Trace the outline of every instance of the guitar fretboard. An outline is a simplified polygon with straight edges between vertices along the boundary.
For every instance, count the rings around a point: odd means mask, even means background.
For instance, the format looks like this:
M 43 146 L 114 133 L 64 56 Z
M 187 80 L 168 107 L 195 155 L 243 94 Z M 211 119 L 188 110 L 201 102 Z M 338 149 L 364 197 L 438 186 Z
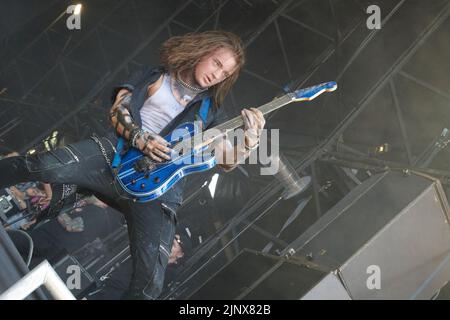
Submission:
M 293 96 L 289 94 L 286 94 L 281 97 L 275 99 L 270 102 L 263 105 L 257 108 L 259 110 L 265 115 L 274 111 L 286 105 L 293 101 Z M 244 125 L 242 117 L 240 115 L 223 123 L 213 128 L 214 129 L 224 132 L 230 131 L 240 127 Z
M 257 108 L 265 115 L 274 111 L 294 101 L 311 100 L 326 91 L 333 91 L 337 88 L 337 84 L 334 82 L 329 82 L 288 93 Z M 240 115 L 234 118 L 196 135 L 188 139 L 188 145 L 195 141 L 204 141 L 200 135 L 210 138 L 206 141 L 202 142 L 202 146 L 209 144 L 216 139 L 225 135 L 229 132 L 238 128 L 244 125 L 243 117 Z M 172 148 L 176 151 L 180 151 L 182 148 L 179 144 Z M 193 146 L 193 148 L 199 147 L 201 146 Z M 182 143 L 185 145 L 186 141 Z

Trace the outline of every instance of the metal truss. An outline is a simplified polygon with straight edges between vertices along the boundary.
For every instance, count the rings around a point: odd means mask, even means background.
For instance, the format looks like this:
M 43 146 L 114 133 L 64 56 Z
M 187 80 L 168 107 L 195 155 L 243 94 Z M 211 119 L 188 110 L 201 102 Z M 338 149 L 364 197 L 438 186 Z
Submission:
M 392 87 L 392 81 L 393 77 L 400 73 L 402 69 L 409 60 L 426 41 L 444 22 L 450 14 L 450 5 L 448 2 L 438 14 L 403 54 L 402 53 L 392 66 L 380 79 L 368 93 L 359 101 L 358 105 L 342 122 L 327 139 L 311 152 L 308 157 L 303 160 L 297 168 L 299 170 L 324 157 L 331 154 L 333 155 L 332 151 L 337 141 L 348 127 L 367 106 L 370 102 L 385 85 L 390 85 L 391 92 L 394 96 L 394 100 L 397 100 L 395 91 L 395 87 Z M 369 159 L 381 165 L 389 165 L 393 168 L 403 168 L 409 170 L 414 170 L 426 172 L 439 177 L 445 181 L 448 181 L 448 172 L 430 169 L 413 167 L 408 164 L 400 164 L 392 162 L 380 161 L 376 159 Z M 299 244 L 294 241 L 282 251 L 284 255 L 291 249 L 296 249 Z M 350 167 L 358 167 L 358 161 L 360 165 L 365 162 L 361 159 L 354 161 L 352 165 L 342 163 L 342 165 Z M 404 144 L 409 146 L 408 138 L 405 131 L 402 130 L 402 135 L 404 139 Z M 404 128 L 403 120 L 401 112 L 397 112 L 398 121 Z M 398 108 L 398 101 L 395 101 L 395 107 Z M 340 155 L 335 153 L 334 156 Z M 336 165 L 339 162 L 335 161 Z
M 350 161 L 345 162 L 327 158 L 332 154 L 338 140 L 350 125 L 384 86 L 390 85 L 392 94 L 395 100 L 395 86 L 392 86 L 392 79 L 395 75 L 399 74 L 406 63 L 411 57 L 447 18 L 449 14 L 449 5 L 446 5 L 406 51 L 401 54 L 391 67 L 375 84 L 358 103 L 356 107 L 349 113 L 327 138 L 312 150 L 298 163 L 294 165 L 297 172 L 301 172 L 308 169 L 312 172 L 314 198 L 318 218 L 322 215 L 318 190 L 318 184 L 315 171 L 315 164 L 318 160 L 344 166 L 348 165 Z M 243 226 L 240 234 L 260 219 L 261 216 L 267 213 L 267 208 L 271 208 L 279 202 L 281 198 L 276 196 L 282 192 L 282 188 L 275 180 L 252 198 L 245 207 L 241 209 L 214 238 L 204 244 L 187 263 L 184 273 L 179 277 L 184 280 L 175 288 L 164 297 L 169 298 L 183 296 L 189 284 L 202 270 L 207 271 L 209 263 L 217 257 L 218 251 L 202 264 L 198 264 L 204 256 L 211 252 L 222 236 L 239 225 Z M 306 78 L 310 77 L 319 69 L 321 64 L 332 56 L 336 48 L 326 50 L 317 63 L 317 67 L 312 65 L 310 74 Z M 362 42 L 360 47 L 343 69 L 345 71 L 368 44 L 376 32 L 375 30 Z M 446 179 L 450 176 L 448 172 L 422 168 L 423 171 Z M 406 164 L 390 163 L 384 161 L 383 165 L 389 164 L 393 168 L 403 168 L 413 170 L 419 169 Z M 280 255 L 289 254 L 289 250 L 295 249 L 298 244 L 294 241 L 281 251 Z M 397 101 L 395 104 L 399 123 L 404 128 L 402 116 Z M 383 23 L 385 24 L 401 6 L 404 1 L 400 1 Z M 373 169 L 381 165 L 363 166 L 360 157 L 358 161 L 351 162 L 367 168 Z M 405 146 L 409 144 L 406 130 L 402 129 L 402 134 L 405 141 Z M 273 235 L 266 234 L 267 240 L 273 240 Z M 358 184 L 357 177 L 352 177 L 353 181 Z M 344 72 L 341 72 L 338 77 L 342 77 Z M 195 265 L 195 273 L 191 271 Z M 301 84 L 304 80 L 296 82 Z M 261 212 L 262 207 L 266 209 Z M 263 235 L 263 232 L 258 232 Z
M 22 111 L 32 111 L 32 117 L 38 117 L 37 112 L 49 117 L 59 106 L 49 106 L 45 99 L 41 99 L 35 95 L 35 90 L 59 67 L 69 93 L 71 106 L 61 107 L 61 112 L 52 124 L 32 140 L 27 142 L 20 151 L 25 151 L 39 143 L 62 125 L 67 124 L 77 136 L 81 136 L 80 115 L 122 71 L 127 70 L 132 64 L 139 64 L 135 58 L 154 40 L 165 30 L 171 36 L 175 27 L 180 27 L 189 31 L 200 31 L 212 20 L 214 28 L 218 28 L 222 9 L 233 0 L 214 1 L 214 6 L 207 18 L 197 26 L 188 26 L 177 18 L 190 4 L 201 8 L 209 2 L 189 0 L 180 5 L 166 20 L 146 37 L 141 30 L 141 38 L 137 47 L 132 49 L 122 62 L 113 68 L 108 65 L 108 70 L 96 83 L 86 95 L 78 99 L 74 95 L 72 85 L 68 79 L 64 65 L 71 53 L 92 35 L 96 36 L 100 45 L 100 55 L 106 59 L 106 51 L 99 38 L 99 28 L 108 28 L 102 23 L 126 1 L 118 1 L 115 6 L 110 8 L 94 27 L 80 37 L 79 42 L 66 51 L 67 43 L 58 54 L 54 64 L 28 89 L 22 80 L 23 95 L 14 99 L 3 97 L 0 93 L 0 102 L 21 106 Z M 287 71 L 289 88 L 295 89 L 303 87 L 332 57 L 338 59 L 338 54 L 344 44 L 366 20 L 361 20 L 343 31 L 339 25 L 333 1 L 328 1 L 334 21 L 336 31 L 334 35 L 329 35 L 289 14 L 293 9 L 306 4 L 308 0 L 297 1 L 296 0 L 272 1 L 278 7 L 253 32 L 246 42 L 248 48 L 270 26 L 274 27 L 282 57 L 281 62 Z M 394 76 L 400 76 L 416 83 L 449 100 L 450 95 L 421 79 L 416 78 L 402 70 L 411 57 L 449 16 L 450 4 L 447 4 L 443 9 L 411 45 L 396 61 L 343 119 L 325 140 L 321 139 L 320 143 L 311 150 L 294 165 L 297 172 L 311 172 L 316 217 L 320 219 L 323 210 L 320 200 L 320 188 L 316 170 L 318 160 L 339 165 L 350 164 L 355 165 L 365 165 L 360 158 L 344 159 L 327 159 L 336 148 L 339 139 L 348 128 L 365 109 L 384 86 L 389 86 L 409 163 L 404 168 L 413 168 L 413 155 L 394 81 Z M 224 235 L 233 230 L 240 230 L 229 244 L 234 243 L 240 234 L 250 228 L 268 239 L 284 246 L 282 254 L 286 254 L 288 250 L 295 247 L 295 243 L 288 244 L 274 235 L 254 224 L 281 200 L 279 196 L 283 188 L 274 180 L 251 199 L 213 238 L 206 242 L 186 264 L 184 275 L 190 272 L 194 266 L 198 267 L 200 261 L 212 251 Z M 296 78 L 287 54 L 286 42 L 279 24 L 282 18 L 307 31 L 330 42 L 323 52 L 319 53 L 301 78 Z M 336 71 L 336 80 L 340 80 L 364 50 L 379 33 L 379 30 L 373 30 L 367 35 L 341 69 Z M 261 81 L 271 86 L 275 92 L 281 92 L 284 85 L 254 71 L 245 69 L 244 73 L 257 81 Z M 192 273 L 166 297 L 176 296 L 185 289 L 186 284 L 201 271 L 207 269 L 209 263 L 204 263 Z M 0 127 L 0 139 L 3 131 L 9 132 L 22 125 L 22 133 L 30 123 L 18 117 L 17 122 L 7 123 Z M 15 68 L 18 75 L 22 78 L 16 62 L 21 61 L 23 53 L 30 49 L 35 40 L 18 54 L 16 58 L 3 72 L 0 76 L 11 68 Z M 383 21 L 382 25 L 386 25 L 405 4 L 406 0 L 400 0 Z M 40 40 L 44 35 L 49 42 L 48 34 L 54 22 L 39 35 Z M 81 69 L 89 69 L 89 66 L 77 65 Z M 432 171 L 445 177 L 447 173 Z M 246 5 L 252 6 L 252 1 L 245 1 Z M 125 36 L 114 30 L 118 37 Z M 275 112 L 268 117 L 268 121 L 277 113 Z M 25 141 L 26 135 L 21 133 Z M 217 255 L 213 255 L 209 262 Z

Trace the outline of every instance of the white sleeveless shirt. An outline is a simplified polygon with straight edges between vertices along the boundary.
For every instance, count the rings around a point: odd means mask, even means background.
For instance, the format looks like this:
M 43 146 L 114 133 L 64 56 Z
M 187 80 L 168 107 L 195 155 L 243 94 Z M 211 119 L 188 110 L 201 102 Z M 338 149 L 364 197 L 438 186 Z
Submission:
M 155 134 L 159 134 L 164 127 L 180 113 L 185 109 L 175 98 L 172 92 L 170 81 L 170 76 L 167 74 L 163 74 L 163 81 L 161 87 L 151 96 L 145 101 L 143 106 L 140 110 L 140 113 L 142 121 L 142 129 Z

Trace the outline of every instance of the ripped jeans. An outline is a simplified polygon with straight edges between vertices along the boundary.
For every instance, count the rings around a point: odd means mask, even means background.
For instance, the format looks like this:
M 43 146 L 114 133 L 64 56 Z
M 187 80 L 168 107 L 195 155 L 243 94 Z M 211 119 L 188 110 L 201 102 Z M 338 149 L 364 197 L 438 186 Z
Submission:
M 123 298 L 128 299 L 157 299 L 163 288 L 165 270 L 167 266 L 175 233 L 176 217 L 176 211 L 179 205 L 175 203 L 156 200 L 145 203 L 135 202 L 128 198 L 118 185 L 113 176 L 97 143 L 90 139 L 68 145 L 53 151 L 31 155 L 7 158 L 0 160 L 0 187 L 8 187 L 20 182 L 37 181 L 52 183 L 74 184 L 82 188 L 88 189 L 101 200 L 124 214 L 127 223 L 133 267 L 133 271 L 130 285 Z M 100 139 L 110 160 L 113 156 L 113 144 L 106 138 Z

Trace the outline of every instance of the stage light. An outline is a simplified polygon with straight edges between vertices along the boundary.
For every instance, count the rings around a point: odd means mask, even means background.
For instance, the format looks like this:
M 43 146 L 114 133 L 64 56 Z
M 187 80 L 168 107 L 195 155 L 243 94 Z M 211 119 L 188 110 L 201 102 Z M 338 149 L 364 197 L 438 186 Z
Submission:
M 270 165 L 278 168 L 278 169 L 274 176 L 278 179 L 281 184 L 284 188 L 282 195 L 283 200 L 287 200 L 301 193 L 309 187 L 311 183 L 311 176 L 300 176 L 286 157 L 280 153 L 271 155 L 271 160 Z
M 384 143 L 384 144 L 379 146 L 375 148 L 375 152 L 378 154 L 387 153 L 389 150 L 389 145 L 388 143 Z
M 367 150 L 367 155 L 370 156 L 375 156 L 385 154 L 389 152 L 390 151 L 390 147 L 388 143 L 383 143 L 382 145 L 369 147 Z

